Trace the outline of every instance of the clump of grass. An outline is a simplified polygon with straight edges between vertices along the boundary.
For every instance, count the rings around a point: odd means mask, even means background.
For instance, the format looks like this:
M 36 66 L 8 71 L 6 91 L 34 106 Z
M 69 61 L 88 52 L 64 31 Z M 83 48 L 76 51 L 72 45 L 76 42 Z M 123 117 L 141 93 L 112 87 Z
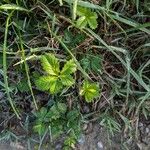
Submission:
M 0 20 L 1 24 L 0 31 L 1 46 L 0 51 L 0 58 L 3 58 L 3 65 L 0 60 L 0 66 L 4 65 L 2 71 L 3 76 L 0 83 L 0 91 L 6 93 L 11 106 L 9 106 L 6 99 L 1 105 L 1 113 L 3 109 L 12 115 L 14 114 L 20 119 L 24 119 L 23 115 L 32 119 L 27 125 L 34 124 L 33 127 L 42 124 L 50 129 L 54 122 L 59 128 L 59 123 L 62 119 L 66 125 L 73 117 L 71 114 L 65 121 L 65 117 L 69 115 L 72 109 L 78 110 L 78 115 L 81 112 L 86 115 L 78 119 L 79 129 L 82 121 L 91 120 L 96 120 L 108 129 L 112 135 L 116 132 L 120 132 L 123 126 L 125 131 L 132 132 L 132 128 L 136 130 L 138 122 L 144 118 L 149 119 L 150 109 L 149 103 L 150 97 L 150 77 L 149 67 L 150 63 L 149 58 L 150 37 L 148 9 L 149 2 L 143 3 L 139 1 L 96 1 L 69 0 L 39 1 L 11 1 L 10 0 L 0 2 Z M 50 87 L 45 87 L 47 90 L 40 91 L 35 81 L 41 74 L 45 77 L 49 75 L 46 73 L 55 70 L 59 70 L 57 76 L 60 78 L 64 63 L 71 59 L 73 63 L 70 67 L 71 70 L 76 65 L 75 70 L 69 74 L 66 73 L 62 74 L 68 77 L 56 84 L 52 79 L 56 78 L 56 74 L 52 74 L 50 80 L 50 84 L 43 84 Z M 65 112 L 56 119 L 54 117 L 51 121 L 47 121 L 45 115 L 55 106 L 63 100 L 66 107 Z M 73 133 L 75 132 L 71 125 L 66 130 L 65 126 L 61 126 L 61 130 L 65 131 L 69 135 L 64 144 L 66 148 L 73 147 L 77 138 Z M 50 58 L 49 63 L 44 63 L 44 69 L 46 66 L 48 71 L 44 72 L 38 59 L 48 53 L 53 54 L 58 58 L 57 63 L 54 59 Z M 52 137 L 50 130 L 44 130 L 45 135 L 40 136 L 40 147 L 46 135 L 50 134 L 50 137 Z M 86 114 L 82 108 L 85 105 L 90 106 L 90 113 Z M 59 92 L 48 92 L 48 89 L 58 88 L 61 85 Z M 40 94 L 46 95 L 45 100 L 36 96 Z M 42 113 L 41 108 L 44 108 L 46 113 Z M 39 132 L 43 129 L 38 126 Z M 37 117 L 38 113 L 43 115 Z M 26 81 L 21 81 L 23 77 Z M 63 86 L 69 83 L 69 86 Z M 27 122 L 23 122 L 26 126 Z M 48 116 L 50 119 L 52 116 Z

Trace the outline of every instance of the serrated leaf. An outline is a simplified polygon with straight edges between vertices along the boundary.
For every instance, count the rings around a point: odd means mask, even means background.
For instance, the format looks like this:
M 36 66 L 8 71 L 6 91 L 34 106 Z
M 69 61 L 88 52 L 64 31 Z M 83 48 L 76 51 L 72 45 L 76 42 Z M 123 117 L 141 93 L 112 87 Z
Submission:
M 28 84 L 27 79 L 24 79 L 20 81 L 17 85 L 17 86 L 18 89 L 21 93 L 30 91 L 29 85 Z
M 60 79 L 56 76 L 42 76 L 38 78 L 35 82 L 36 85 L 39 90 L 44 91 L 48 91 L 52 94 L 58 93 L 63 86 Z
M 57 119 L 61 117 L 61 115 L 65 113 L 67 109 L 67 106 L 63 103 L 58 103 L 54 105 L 53 105 L 50 110 L 47 114 L 47 118 L 56 120 Z
M 77 15 L 81 16 L 85 16 L 88 12 L 88 9 L 83 7 L 78 6 L 77 11 Z
M 89 25 L 91 29 L 96 29 L 98 24 L 97 21 L 97 15 L 98 14 L 94 13 L 93 16 L 89 17 L 87 20 Z
M 55 72 L 59 73 L 60 71 L 60 67 L 58 58 L 56 58 L 54 54 L 47 53 L 46 55 L 45 55 L 47 59 L 52 66 Z
M 90 66 L 93 71 L 98 72 L 101 70 L 102 70 L 102 59 L 100 55 L 97 56 L 88 58 L 92 61 L 91 62 Z
M 85 28 L 88 22 L 85 16 L 80 17 L 77 21 L 76 24 L 77 27 L 83 29 L 81 28 Z
M 61 72 L 61 75 L 66 74 L 68 75 L 74 73 L 76 71 L 77 67 L 77 66 L 72 58 L 71 60 L 67 61 L 67 62 L 64 66 Z
M 59 111 L 59 112 L 64 114 L 67 110 L 67 108 L 66 104 L 62 103 L 57 103 L 57 107 Z
M 41 64 L 43 68 L 48 75 L 40 77 L 36 80 L 35 81 L 36 86 L 41 90 L 45 91 L 49 91 L 51 94 L 55 94 L 59 92 L 63 87 L 64 86 L 71 86 L 75 82 L 71 75 L 71 74 L 75 72 L 77 68 L 77 66 L 74 61 L 75 60 L 70 60 L 66 62 L 60 73 L 60 68 L 58 59 L 53 55 L 51 54 L 46 54 L 41 57 Z
M 46 126 L 44 124 L 38 123 L 40 124 L 35 124 L 37 125 L 33 126 L 33 130 L 39 134 L 40 135 L 44 134 L 44 133 L 46 130 Z
M 38 113 L 41 115 L 37 117 L 40 117 L 44 118 L 45 117 L 47 113 L 47 109 L 44 107 L 43 106 L 40 110 L 40 112 Z
M 77 15 L 80 16 L 76 23 L 77 27 L 82 28 L 86 27 L 87 24 L 91 27 L 89 28 L 96 29 L 98 24 L 97 22 L 97 19 L 98 17 L 96 13 L 91 11 L 91 9 L 82 7 L 78 7 L 77 11 Z
M 64 32 L 64 37 L 63 41 L 68 47 L 72 49 L 73 48 L 74 48 L 85 40 L 85 35 L 83 34 L 77 33 L 73 33 L 69 30 L 67 28 Z
M 28 10 L 22 7 L 18 6 L 14 4 L 3 4 L 5 5 L 1 5 L 0 8 L 1 9 L 6 10 L 4 9 L 9 10 L 15 10 L 24 11 L 28 11 Z
M 97 73 L 102 70 L 102 56 L 100 55 L 89 55 L 85 56 L 81 61 L 81 64 L 85 71 L 87 71 L 87 72 L 92 70 L 93 72 Z
M 55 120 L 59 118 L 60 118 L 61 115 L 59 111 L 58 110 L 57 106 L 55 105 L 53 105 L 50 110 L 49 113 L 50 118 Z
M 80 95 L 85 97 L 85 100 L 88 102 L 92 102 L 94 98 L 98 97 L 100 94 L 100 90 L 98 85 L 94 83 L 89 83 L 88 81 L 84 81 L 83 85 L 80 91 Z
M 62 84 L 66 86 L 70 86 L 74 84 L 75 82 L 75 81 L 71 75 L 69 75 L 63 74 L 65 75 L 61 75 L 60 77 Z
M 59 134 L 62 134 L 64 130 L 63 129 L 63 120 L 61 119 L 55 119 L 57 120 L 53 120 L 51 123 L 51 128 L 52 138 L 55 139 L 61 135 Z
M 59 62 L 57 58 L 52 54 L 47 54 L 42 56 L 41 57 L 41 64 L 45 72 L 46 72 L 50 75 L 52 75 L 57 76 L 60 71 L 59 69 L 60 65 L 59 67 Z
M 58 77 L 51 77 L 50 81 L 51 79 L 50 84 L 50 90 L 49 90 L 51 94 L 56 94 L 57 93 L 62 89 L 63 85 L 61 81 Z
M 38 89 L 42 91 L 48 91 L 50 88 L 51 80 L 51 76 L 43 76 L 39 77 L 36 81 L 35 79 L 35 84 Z

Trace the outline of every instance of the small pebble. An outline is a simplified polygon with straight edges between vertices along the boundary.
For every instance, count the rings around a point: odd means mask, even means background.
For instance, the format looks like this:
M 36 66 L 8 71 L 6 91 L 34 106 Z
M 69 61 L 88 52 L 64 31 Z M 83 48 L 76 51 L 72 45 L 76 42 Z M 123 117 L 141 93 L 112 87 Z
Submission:
M 83 130 L 85 131 L 86 129 L 87 131 L 88 125 L 86 122 L 83 126 Z
M 143 123 L 139 122 L 139 126 L 138 124 L 139 127 L 143 127 Z
M 97 144 L 98 148 L 98 150 L 103 150 L 103 145 L 101 141 L 100 140 Z
M 145 130 L 146 133 L 148 134 L 150 131 L 149 132 L 150 128 L 149 130 L 148 126 Z
M 90 111 L 89 107 L 88 106 L 84 106 L 83 109 L 84 113 L 89 113 Z
M 130 138 L 125 142 L 129 145 L 133 142 L 132 138 Z
M 82 145 L 85 143 L 85 136 L 83 135 L 82 134 L 78 141 L 79 144 Z
M 20 142 L 16 142 L 15 144 L 15 142 L 11 142 L 10 145 L 11 147 L 17 150 L 25 150 L 25 148 Z

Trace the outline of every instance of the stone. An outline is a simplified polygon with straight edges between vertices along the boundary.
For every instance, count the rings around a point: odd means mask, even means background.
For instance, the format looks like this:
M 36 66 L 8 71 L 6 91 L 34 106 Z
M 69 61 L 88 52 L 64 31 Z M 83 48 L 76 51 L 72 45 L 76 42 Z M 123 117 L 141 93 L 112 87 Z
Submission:
M 100 140 L 97 144 L 98 150 L 103 150 L 104 147 L 102 142 Z
M 78 139 L 78 143 L 81 145 L 83 145 L 85 142 L 85 136 L 84 135 L 80 135 L 82 136 Z

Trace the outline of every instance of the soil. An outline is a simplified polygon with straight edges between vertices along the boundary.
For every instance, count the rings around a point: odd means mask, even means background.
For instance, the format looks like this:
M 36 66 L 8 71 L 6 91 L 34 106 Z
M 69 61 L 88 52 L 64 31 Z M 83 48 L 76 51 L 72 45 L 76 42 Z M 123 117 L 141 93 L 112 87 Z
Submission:
M 123 134 L 119 133 L 115 135 L 112 137 L 108 136 L 111 134 L 108 134 L 107 130 L 102 127 L 97 123 L 89 124 L 85 126 L 87 126 L 87 130 L 82 134 L 80 139 L 79 139 L 75 148 L 73 149 L 78 150 L 126 150 L 124 149 L 133 150 L 150 150 L 150 125 L 147 125 L 140 122 L 139 125 L 139 129 L 140 133 L 139 138 L 141 140 L 136 141 L 136 143 L 134 139 L 131 140 L 123 138 Z M 0 150 L 27 150 L 27 145 L 26 141 L 21 142 L 23 143 L 18 142 L 2 143 L 0 145 Z M 62 140 L 56 142 L 54 150 L 62 150 Z M 41 150 L 51 150 L 50 146 L 46 148 L 41 148 Z M 32 149 L 38 149 L 37 147 L 33 146 Z

